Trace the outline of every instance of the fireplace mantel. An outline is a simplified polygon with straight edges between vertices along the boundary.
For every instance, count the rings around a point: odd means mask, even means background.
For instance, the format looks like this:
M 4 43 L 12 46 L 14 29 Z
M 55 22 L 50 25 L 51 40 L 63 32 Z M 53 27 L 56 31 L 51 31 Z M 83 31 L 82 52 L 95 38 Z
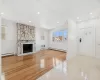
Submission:
M 32 54 L 36 51 L 36 47 L 34 46 L 36 46 L 35 42 L 27 42 L 23 41 L 25 42 L 22 41 L 18 43 L 18 54 L 16 55 L 20 56 L 25 55 Z M 33 51 L 25 54 L 23 52 L 23 44 L 33 44 Z

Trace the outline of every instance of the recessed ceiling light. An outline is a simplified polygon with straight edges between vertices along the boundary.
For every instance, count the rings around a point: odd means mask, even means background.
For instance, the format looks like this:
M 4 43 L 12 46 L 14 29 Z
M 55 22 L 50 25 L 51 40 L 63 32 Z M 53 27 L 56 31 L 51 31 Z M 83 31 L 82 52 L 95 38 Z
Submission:
M 40 14 L 40 12 L 37 12 L 37 14 Z
M 58 21 L 57 23 L 59 23 Z
M 5 13 L 1 12 L 1 16 L 2 15 Z
M 80 19 L 78 16 L 77 19 Z
M 30 23 L 32 22 L 30 21 L 29 21 Z
M 89 13 L 92 14 L 94 13 Z

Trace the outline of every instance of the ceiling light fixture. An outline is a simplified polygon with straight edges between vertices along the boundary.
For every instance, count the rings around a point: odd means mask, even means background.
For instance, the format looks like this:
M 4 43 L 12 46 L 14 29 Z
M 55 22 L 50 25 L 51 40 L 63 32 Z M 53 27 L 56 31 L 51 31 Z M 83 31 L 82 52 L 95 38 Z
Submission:
M 59 23 L 58 21 L 57 23 Z
M 32 22 L 30 21 L 29 21 L 30 23 Z
M 78 16 L 77 19 L 80 19 Z
M 40 12 L 37 12 L 37 14 L 40 14 Z
M 5 13 L 1 12 L 1 16 L 2 15 Z
M 94 13 L 89 13 L 92 15 Z

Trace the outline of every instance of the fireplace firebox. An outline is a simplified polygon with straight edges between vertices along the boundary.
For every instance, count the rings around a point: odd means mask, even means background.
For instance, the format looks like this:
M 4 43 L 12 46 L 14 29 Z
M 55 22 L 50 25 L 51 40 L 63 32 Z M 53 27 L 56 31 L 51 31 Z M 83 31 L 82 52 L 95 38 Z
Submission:
M 33 52 L 33 44 L 23 44 L 23 55 L 25 53 L 29 53 Z

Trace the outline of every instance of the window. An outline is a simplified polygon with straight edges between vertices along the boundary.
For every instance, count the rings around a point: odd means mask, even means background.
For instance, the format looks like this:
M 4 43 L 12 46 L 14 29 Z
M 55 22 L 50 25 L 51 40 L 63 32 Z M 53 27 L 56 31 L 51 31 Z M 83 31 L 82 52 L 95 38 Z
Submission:
M 67 35 L 68 37 L 67 32 L 68 34 L 67 30 L 63 30 L 59 31 L 53 32 L 53 35 L 52 40 L 54 41 L 58 41 L 58 42 L 67 40 Z
M 65 30 L 63 31 L 64 35 L 64 40 L 67 40 L 68 33 L 67 30 Z

